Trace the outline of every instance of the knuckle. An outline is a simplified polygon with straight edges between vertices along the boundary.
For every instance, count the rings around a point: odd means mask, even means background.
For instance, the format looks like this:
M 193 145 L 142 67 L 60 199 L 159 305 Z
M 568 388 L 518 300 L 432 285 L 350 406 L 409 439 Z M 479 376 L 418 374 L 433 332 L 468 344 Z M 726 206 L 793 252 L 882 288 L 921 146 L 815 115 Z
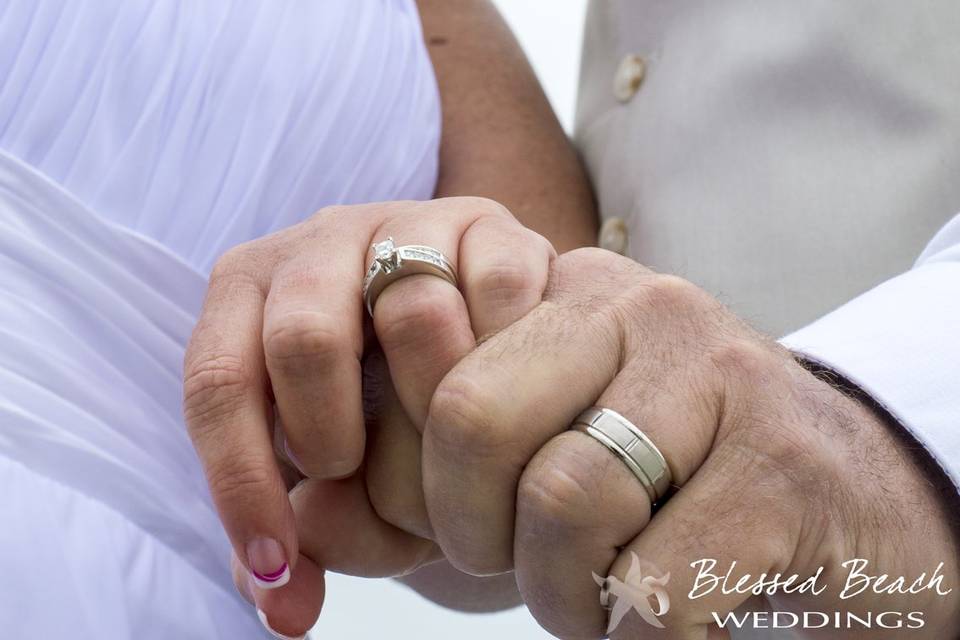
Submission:
M 457 198 L 466 208 L 484 216 L 490 216 L 513 219 L 514 217 L 510 211 L 504 205 L 493 199 L 477 196 L 466 196 Z
M 557 251 L 552 242 L 544 236 L 538 233 L 528 229 L 526 229 L 532 237 L 532 244 L 539 246 L 541 251 L 552 261 L 558 257 Z
M 759 448 L 757 467 L 762 471 L 762 475 L 782 479 L 792 486 L 810 489 L 817 478 L 828 478 L 832 480 L 836 477 L 826 458 L 822 456 L 817 439 L 813 433 L 807 433 L 802 429 L 780 424 L 768 427 L 762 430 L 763 441 Z
M 366 211 L 372 207 L 369 205 L 329 205 L 319 209 L 310 216 L 309 220 L 316 222 L 321 222 L 333 219 L 340 219 L 354 215 L 363 215 Z
M 557 258 L 555 268 L 562 271 L 589 271 L 606 270 L 619 263 L 633 262 L 628 259 L 606 250 L 595 247 L 582 247 L 562 254 Z
M 600 293 L 606 299 L 614 298 L 626 288 L 632 287 L 636 283 L 645 281 L 653 272 L 633 260 L 610 251 L 594 247 L 585 247 L 563 253 L 555 258 L 552 265 L 552 284 L 562 290 L 570 288 L 575 292 L 584 288 L 584 283 L 588 281 L 591 289 Z
M 454 372 L 446 377 L 438 387 L 431 401 L 427 423 L 426 432 L 442 449 L 448 451 L 467 452 L 471 455 L 482 459 L 500 455 L 508 443 L 504 442 L 503 432 L 493 412 L 498 405 L 496 399 L 465 375 Z
M 603 270 L 626 273 L 636 275 L 643 275 L 652 273 L 652 271 L 630 258 L 621 255 L 614 252 L 596 247 L 583 247 L 563 253 L 557 257 L 557 262 L 568 269 L 588 270 L 590 271 Z
M 252 279 L 254 274 L 257 270 L 257 266 L 260 261 L 254 243 L 244 243 L 228 250 L 216 261 L 211 272 L 209 280 L 211 287 L 217 285 L 228 284 L 239 279 Z
M 507 303 L 519 299 L 526 299 L 540 295 L 541 283 L 530 270 L 516 264 L 502 264 L 490 269 L 479 278 L 477 284 L 477 292 L 484 301 L 496 303 Z
M 761 487 L 760 495 L 782 498 L 791 495 L 806 500 L 812 496 L 819 481 L 828 476 L 828 470 L 820 462 L 814 438 L 803 430 L 790 427 L 776 421 L 755 416 L 745 418 L 741 416 L 740 425 L 736 433 L 725 440 L 718 452 L 726 462 L 726 477 L 741 479 L 743 491 L 754 491 Z
M 558 462 L 544 462 L 529 468 L 522 476 L 517 495 L 517 509 L 531 522 L 537 523 L 538 527 L 546 527 L 551 529 L 574 526 L 578 519 L 577 515 L 584 512 L 591 503 L 592 485 L 591 479 L 592 469 L 582 464 L 562 464 Z
M 676 275 L 668 274 L 656 274 L 652 279 L 652 283 L 651 290 L 657 298 L 669 303 L 681 304 L 687 304 L 701 300 L 701 290 L 689 281 Z
M 402 282 L 396 283 L 388 304 L 378 304 L 375 310 L 375 323 L 378 337 L 385 346 L 401 346 L 433 339 L 446 328 L 456 325 L 462 318 L 461 304 L 459 295 L 450 285 L 435 278 L 425 278 L 418 282 Z
M 642 306 L 646 311 L 651 309 L 664 311 L 685 310 L 702 304 L 704 295 L 700 289 L 688 281 L 678 276 L 667 274 L 652 274 L 651 276 L 635 282 L 625 290 L 623 298 L 628 306 Z
M 710 353 L 710 360 L 721 373 L 736 380 L 747 380 L 750 384 L 761 382 L 772 374 L 771 363 L 771 354 L 769 348 L 755 340 L 744 338 L 733 338 L 723 341 L 714 347 Z
M 183 388 L 184 392 L 183 406 L 185 419 L 192 435 L 197 435 L 197 431 L 208 425 L 216 426 L 218 417 L 228 416 L 235 408 L 238 402 L 246 397 L 253 381 L 253 376 L 245 363 L 238 357 L 221 355 L 206 357 L 189 361 L 185 367 Z
M 307 361 L 323 364 L 334 362 L 351 342 L 342 323 L 338 323 L 328 316 L 317 312 L 296 312 L 284 314 L 264 328 L 263 344 L 265 357 L 272 363 L 281 365 Z
M 345 229 L 360 230 L 381 216 L 384 208 L 395 204 L 393 203 L 373 203 L 354 205 L 331 205 L 320 208 L 300 223 L 277 232 L 274 236 L 266 236 L 266 238 L 276 237 L 294 246 L 299 246 L 305 243 L 316 246 L 318 243 L 343 240 Z
M 265 494 L 278 492 L 277 473 L 266 460 L 240 455 L 242 456 L 224 456 L 207 464 L 207 478 L 211 493 L 219 503 L 235 506 L 238 502 L 258 500 Z

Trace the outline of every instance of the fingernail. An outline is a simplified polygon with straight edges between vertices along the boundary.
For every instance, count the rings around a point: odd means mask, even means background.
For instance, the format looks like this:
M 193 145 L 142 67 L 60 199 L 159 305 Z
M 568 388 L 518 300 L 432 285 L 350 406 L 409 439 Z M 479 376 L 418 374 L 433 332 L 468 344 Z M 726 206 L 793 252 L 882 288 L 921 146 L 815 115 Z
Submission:
M 278 542 L 272 539 L 260 538 L 248 543 L 246 550 L 250 570 L 255 583 L 260 589 L 275 589 L 287 584 L 290 578 L 290 573 L 284 550 Z
M 288 440 L 284 437 L 283 441 L 283 445 L 284 451 L 288 459 L 297 469 L 302 475 L 307 475 L 304 471 L 303 465 L 290 448 Z
M 271 628 L 264 612 L 258 608 L 257 611 L 257 615 L 265 629 L 273 636 L 282 640 L 305 640 L 307 635 L 293 636 L 288 636 L 280 633 Z
M 343 479 L 351 476 L 357 471 L 358 463 L 352 460 L 339 460 L 325 463 L 325 472 L 324 477 L 328 479 Z

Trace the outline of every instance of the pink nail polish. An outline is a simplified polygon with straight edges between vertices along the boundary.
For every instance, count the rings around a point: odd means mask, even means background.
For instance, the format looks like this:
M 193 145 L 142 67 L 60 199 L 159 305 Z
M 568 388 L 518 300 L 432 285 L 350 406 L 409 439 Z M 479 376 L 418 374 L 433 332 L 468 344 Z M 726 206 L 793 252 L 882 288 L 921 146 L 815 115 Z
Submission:
M 262 589 L 275 589 L 287 584 L 290 578 L 290 573 L 285 553 L 281 545 L 276 540 L 265 538 L 260 538 L 249 542 L 246 549 L 250 572 L 256 586 Z

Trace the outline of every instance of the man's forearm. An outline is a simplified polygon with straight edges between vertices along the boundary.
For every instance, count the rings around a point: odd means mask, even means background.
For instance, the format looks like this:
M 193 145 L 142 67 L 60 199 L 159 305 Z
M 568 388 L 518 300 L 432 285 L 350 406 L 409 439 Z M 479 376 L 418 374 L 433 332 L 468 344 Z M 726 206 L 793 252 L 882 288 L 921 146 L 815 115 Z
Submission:
M 442 101 L 443 127 L 437 196 L 473 195 L 493 198 L 506 206 L 523 224 L 547 237 L 560 252 L 595 243 L 597 218 L 592 192 L 578 157 L 555 116 L 520 47 L 495 8 L 488 0 L 418 0 L 427 45 L 434 65 Z

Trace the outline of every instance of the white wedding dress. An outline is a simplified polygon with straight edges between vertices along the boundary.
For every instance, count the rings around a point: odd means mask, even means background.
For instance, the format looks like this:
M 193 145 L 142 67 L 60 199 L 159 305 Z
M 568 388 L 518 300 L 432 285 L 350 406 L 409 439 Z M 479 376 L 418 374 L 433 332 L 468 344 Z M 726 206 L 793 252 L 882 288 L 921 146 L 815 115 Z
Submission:
M 0 572 L 0 638 L 237 639 L 265 637 L 252 609 L 235 594 L 228 568 L 229 549 L 181 420 L 181 360 L 213 263 L 227 248 L 297 222 L 327 204 L 431 197 L 435 183 L 440 120 L 435 83 L 413 0 L 234 1 L 226 0 L 0 0 Z

